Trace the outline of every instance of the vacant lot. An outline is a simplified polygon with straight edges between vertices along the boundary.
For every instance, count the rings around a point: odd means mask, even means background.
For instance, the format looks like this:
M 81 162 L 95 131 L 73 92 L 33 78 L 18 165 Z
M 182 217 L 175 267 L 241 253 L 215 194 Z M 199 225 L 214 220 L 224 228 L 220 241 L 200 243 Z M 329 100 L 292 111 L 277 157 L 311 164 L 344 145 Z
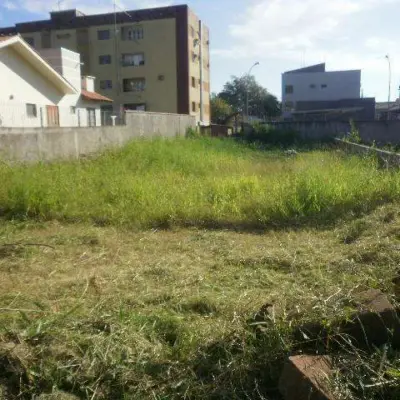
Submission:
M 291 332 L 300 321 L 319 320 L 329 321 L 347 313 L 354 293 L 374 286 L 394 296 L 392 281 L 400 261 L 400 217 L 397 204 L 400 194 L 399 174 L 377 169 L 374 160 L 350 158 L 335 150 L 305 151 L 292 158 L 279 151 L 261 151 L 230 142 L 205 140 L 135 142 L 121 151 L 107 153 L 97 159 L 71 163 L 28 166 L 1 166 L 0 208 L 3 216 L 0 229 L 0 399 L 29 398 L 40 393 L 42 398 L 121 399 L 279 399 L 276 387 L 283 360 L 295 349 Z M 397 399 L 400 372 L 399 355 L 389 348 L 378 349 L 372 358 L 359 353 L 348 356 L 352 373 L 339 374 L 335 383 L 343 398 L 376 399 Z M 274 306 L 270 319 L 256 328 L 252 322 L 257 311 L 267 303 Z

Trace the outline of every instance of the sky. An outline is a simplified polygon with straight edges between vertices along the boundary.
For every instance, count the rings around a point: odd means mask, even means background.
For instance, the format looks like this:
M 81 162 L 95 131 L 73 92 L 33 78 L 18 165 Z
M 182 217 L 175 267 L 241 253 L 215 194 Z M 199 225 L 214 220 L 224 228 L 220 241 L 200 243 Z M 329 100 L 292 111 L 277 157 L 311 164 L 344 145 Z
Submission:
M 211 90 L 218 93 L 231 76 L 244 76 L 255 62 L 261 63 L 251 70 L 258 82 L 279 98 L 281 97 L 281 74 L 285 71 L 326 61 L 327 70 L 362 69 L 362 90 L 364 97 L 376 97 L 377 101 L 387 101 L 389 89 L 389 63 L 385 56 L 389 55 L 391 67 L 391 100 L 399 98 L 400 74 L 400 27 L 399 21 L 400 0 L 188 0 L 186 2 L 210 29 L 211 41 Z M 48 18 L 49 11 L 58 9 L 57 0 L 0 0 L 0 26 L 5 27 L 21 22 Z M 112 11 L 113 0 L 63 0 L 60 8 L 76 8 L 85 13 L 92 14 Z M 163 0 L 117 0 L 118 7 L 127 10 L 186 3 L 185 1 Z

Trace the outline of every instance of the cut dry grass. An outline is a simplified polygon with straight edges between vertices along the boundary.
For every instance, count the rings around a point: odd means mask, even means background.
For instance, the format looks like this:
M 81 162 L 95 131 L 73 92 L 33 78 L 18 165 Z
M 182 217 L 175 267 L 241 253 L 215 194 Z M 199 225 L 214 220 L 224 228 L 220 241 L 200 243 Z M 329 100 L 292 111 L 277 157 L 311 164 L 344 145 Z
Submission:
M 14 385 L 7 389 L 28 398 L 34 393 L 51 393 L 54 387 L 82 398 L 224 398 L 228 399 L 261 398 L 277 398 L 276 387 L 282 361 L 292 348 L 291 329 L 300 321 L 323 318 L 327 321 L 345 313 L 345 307 L 354 292 L 374 286 L 393 294 L 391 282 L 400 261 L 399 239 L 393 232 L 400 231 L 400 219 L 395 206 L 385 206 L 363 220 L 363 233 L 347 245 L 343 239 L 354 223 L 350 222 L 331 230 L 312 229 L 269 231 L 259 234 L 199 230 L 149 231 L 134 232 L 110 227 L 90 227 L 82 224 L 66 225 L 55 222 L 37 223 L 7 223 L 2 225 L 0 235 L 2 242 L 21 243 L 11 252 L 3 253 L 0 262 L 0 293 L 1 361 L 11 363 L 8 374 L 15 377 Z M 275 323 L 256 330 L 248 322 L 265 302 L 273 304 L 276 316 Z M 25 247 L 21 244 L 35 242 L 55 247 Z M 389 213 L 394 214 L 390 222 L 382 222 Z
M 400 218 L 397 205 L 399 179 L 398 174 L 377 170 L 372 160 L 347 159 L 340 153 L 324 151 L 309 152 L 288 160 L 279 152 L 265 153 L 229 142 L 198 140 L 177 142 L 140 142 L 118 152 L 108 153 L 93 161 L 2 169 L 3 184 L 0 190 L 0 207 L 7 218 L 0 224 L 0 397 L 31 399 L 34 394 L 43 399 L 278 399 L 277 382 L 284 359 L 298 348 L 291 333 L 299 323 L 318 319 L 329 325 L 330 321 L 347 315 L 355 292 L 374 286 L 393 296 L 392 280 L 400 262 Z M 357 374 L 342 374 L 335 383 L 344 399 L 396 399 L 395 383 L 365 391 L 365 385 L 377 382 L 376 375 L 364 373 L 376 365 L 382 350 L 378 350 L 370 364 L 364 361 L 357 371 L 366 379 L 360 380 Z M 394 382 L 398 378 L 397 354 L 388 349 L 384 364 Z M 256 313 L 267 304 L 271 304 L 269 317 L 260 321 Z M 341 355 L 339 366 L 344 368 L 352 362 L 351 358 Z M 228 228 L 204 230 L 205 225 Z

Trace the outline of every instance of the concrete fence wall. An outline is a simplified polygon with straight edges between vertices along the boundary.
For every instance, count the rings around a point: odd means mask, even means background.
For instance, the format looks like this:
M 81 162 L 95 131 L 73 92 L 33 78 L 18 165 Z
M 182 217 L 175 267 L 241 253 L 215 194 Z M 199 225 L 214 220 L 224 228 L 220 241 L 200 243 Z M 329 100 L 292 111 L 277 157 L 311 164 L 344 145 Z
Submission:
M 351 130 L 350 123 L 337 121 L 306 121 L 304 122 L 282 122 L 274 123 L 274 126 L 283 130 L 293 130 L 300 133 L 303 138 L 306 139 L 320 140 L 332 137 L 342 137 Z M 400 121 L 357 121 L 355 124 L 363 141 L 368 142 L 374 141 L 378 144 L 390 143 L 395 144 L 400 143 Z
M 0 159 L 32 162 L 41 160 L 45 161 L 76 158 L 97 152 L 107 148 L 118 147 L 135 138 L 149 138 L 158 136 L 167 137 L 184 136 L 188 128 L 196 128 L 195 117 L 187 115 L 167 114 L 132 111 L 126 111 L 126 125 L 107 127 L 81 128 L 77 127 L 67 128 L 0 128 Z

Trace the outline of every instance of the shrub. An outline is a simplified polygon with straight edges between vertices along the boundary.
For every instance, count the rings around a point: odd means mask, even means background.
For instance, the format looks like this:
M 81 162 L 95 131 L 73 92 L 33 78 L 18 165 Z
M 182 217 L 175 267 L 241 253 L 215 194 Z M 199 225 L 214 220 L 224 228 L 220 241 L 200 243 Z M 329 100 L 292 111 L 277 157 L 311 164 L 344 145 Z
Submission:
M 270 125 L 258 123 L 253 125 L 252 132 L 248 135 L 247 139 L 251 141 L 255 141 L 276 146 L 288 146 L 293 145 L 302 141 L 300 135 L 296 132 L 292 130 L 283 130 L 277 129 Z
M 349 133 L 346 137 L 346 140 L 350 142 L 358 144 L 362 142 L 359 131 L 354 121 L 355 120 L 350 120 L 350 125 L 351 129 Z

